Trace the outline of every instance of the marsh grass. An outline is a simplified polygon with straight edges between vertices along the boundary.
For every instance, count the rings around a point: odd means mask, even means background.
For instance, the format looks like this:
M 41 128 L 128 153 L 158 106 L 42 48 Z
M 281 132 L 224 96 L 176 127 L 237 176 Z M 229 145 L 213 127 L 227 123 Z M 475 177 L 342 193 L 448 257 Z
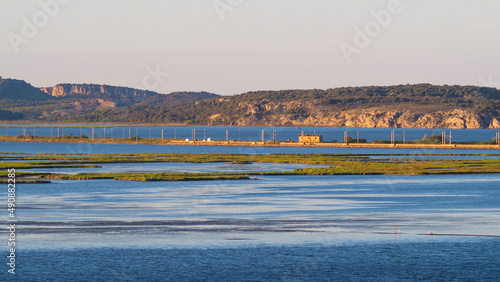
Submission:
M 250 179 L 250 176 L 265 175 L 402 175 L 434 175 L 457 174 L 483 174 L 500 173 L 500 159 L 482 159 L 478 160 L 464 159 L 446 159 L 447 156 L 498 156 L 498 154 L 280 154 L 258 155 L 232 154 L 181 154 L 168 153 L 164 154 L 102 154 L 71 156 L 44 154 L 33 156 L 1 156 L 0 168 L 5 170 L 0 172 L 0 177 L 6 177 L 6 168 L 16 167 L 16 169 L 29 168 L 57 168 L 100 167 L 96 164 L 105 163 L 146 163 L 158 162 L 181 163 L 214 163 L 221 162 L 235 164 L 264 163 L 295 163 L 317 165 L 326 165 L 330 167 L 296 169 L 292 171 L 282 172 L 226 173 L 216 172 L 212 173 L 82 173 L 74 175 L 62 175 L 53 173 L 19 173 L 28 176 L 36 176 L 40 178 L 76 180 L 105 179 L 140 181 L 190 181 L 213 180 L 239 180 Z M 381 156 L 442 156 L 442 159 L 402 159 L 398 158 L 376 159 L 370 157 Z M 27 162 L 8 162 L 14 160 Z

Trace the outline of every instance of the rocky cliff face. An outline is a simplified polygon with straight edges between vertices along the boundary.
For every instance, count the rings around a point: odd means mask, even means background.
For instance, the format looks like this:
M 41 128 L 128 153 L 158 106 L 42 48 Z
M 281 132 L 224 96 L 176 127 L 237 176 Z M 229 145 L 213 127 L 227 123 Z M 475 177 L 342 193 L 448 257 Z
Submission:
M 147 98 L 159 94 L 155 92 L 124 87 L 118 87 L 105 85 L 83 84 L 59 84 L 53 87 L 49 87 L 41 88 L 42 91 L 54 97 L 63 98 L 97 98 L 108 99 L 131 100 L 137 100 L 141 101 Z
M 439 128 L 462 129 L 500 128 L 500 123 L 497 118 L 481 116 L 470 111 L 457 109 L 449 111 L 438 111 L 430 113 L 416 113 L 409 111 L 405 112 L 401 111 L 388 111 L 372 109 L 370 110 L 353 110 L 342 112 L 326 117 L 317 117 L 311 116 L 304 120 L 304 123 L 319 126 L 350 127 L 377 128 Z
M 372 128 L 438 128 L 461 129 L 500 129 L 500 122 L 499 118 L 483 114 L 479 114 L 471 110 L 459 109 L 437 110 L 424 110 L 420 109 L 403 111 L 404 110 L 391 110 L 384 108 L 353 109 L 342 111 L 331 111 L 319 110 L 311 103 L 298 104 L 297 102 L 291 102 L 286 104 L 268 103 L 262 103 L 264 104 L 252 103 L 247 104 L 243 103 L 239 105 L 239 109 L 244 109 L 246 113 L 230 125 L 245 126 L 254 126 L 258 125 L 273 126 L 307 126 L 330 127 L 349 127 Z M 291 114 L 289 110 L 299 106 L 302 109 L 307 109 L 308 114 L 303 115 Z M 219 114 L 208 117 L 213 125 L 225 119 Z M 265 112 L 269 113 L 265 118 L 261 118 L 261 114 Z

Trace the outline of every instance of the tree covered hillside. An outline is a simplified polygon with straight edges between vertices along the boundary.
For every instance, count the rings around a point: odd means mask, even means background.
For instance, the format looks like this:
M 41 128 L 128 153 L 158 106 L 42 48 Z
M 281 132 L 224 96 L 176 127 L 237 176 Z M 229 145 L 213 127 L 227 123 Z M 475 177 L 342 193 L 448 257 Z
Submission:
M 113 109 L 72 117 L 66 117 L 61 121 L 72 122 L 129 122 L 174 123 L 217 125 L 315 125 L 314 120 L 329 118 L 340 112 L 373 110 L 380 111 L 411 111 L 415 116 L 428 114 L 437 111 L 452 111 L 457 109 L 479 114 L 491 118 L 499 116 L 500 96 L 500 91 L 493 88 L 470 86 L 438 86 L 426 84 L 379 87 L 354 87 L 323 90 L 316 89 L 304 90 L 264 91 L 253 92 L 232 96 L 222 96 L 181 105 L 169 106 L 142 103 L 136 106 L 125 109 Z

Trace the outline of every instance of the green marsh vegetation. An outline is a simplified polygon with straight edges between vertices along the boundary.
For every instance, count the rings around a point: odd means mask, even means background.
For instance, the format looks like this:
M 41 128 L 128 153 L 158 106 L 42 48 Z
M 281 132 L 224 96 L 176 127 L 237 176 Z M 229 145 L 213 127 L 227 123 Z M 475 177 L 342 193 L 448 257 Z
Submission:
M 44 178 L 53 179 L 76 180 L 108 179 L 131 181 L 141 181 L 145 182 L 154 181 L 192 181 L 225 180 L 243 180 L 250 179 L 249 175 L 241 174 L 215 173 L 81 173 L 74 175 L 56 175 L 54 174 L 42 176 Z
M 451 159 L 446 157 L 486 156 L 499 158 L 500 154 L 280 154 L 258 155 L 232 154 L 192 154 L 158 153 L 156 154 L 81 154 L 77 155 L 61 154 L 38 154 L 34 155 L 12 154 L 5 154 L 0 157 L 0 168 L 5 170 L 0 173 L 0 180 L 6 177 L 6 169 L 13 167 L 17 170 L 27 168 L 99 167 L 98 164 L 107 163 L 148 163 L 157 162 L 180 163 L 214 163 L 221 162 L 239 165 L 253 163 L 291 163 L 317 165 L 328 165 L 328 167 L 313 167 L 284 172 L 218 173 L 81 173 L 74 175 L 67 175 L 54 173 L 18 172 L 18 177 L 76 180 L 107 179 L 139 181 L 190 181 L 213 180 L 239 180 L 252 179 L 252 176 L 276 175 L 421 175 L 468 174 L 485 174 L 500 173 L 500 158 L 484 159 Z M 439 157 L 439 159 L 426 159 L 425 156 Z M 402 156 L 409 158 L 395 158 Z M 373 158 L 383 156 L 385 158 Z

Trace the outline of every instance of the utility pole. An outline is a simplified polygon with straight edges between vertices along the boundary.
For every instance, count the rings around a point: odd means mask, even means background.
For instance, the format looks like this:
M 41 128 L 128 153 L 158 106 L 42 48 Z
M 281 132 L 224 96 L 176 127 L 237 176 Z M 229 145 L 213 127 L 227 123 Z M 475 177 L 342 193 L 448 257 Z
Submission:
M 206 127 L 204 130 L 204 140 L 206 141 L 207 140 L 206 135 Z
M 262 142 L 265 142 L 265 132 L 266 131 L 262 130 Z
M 106 138 L 106 128 L 104 126 L 104 141 Z
M 406 143 L 405 130 L 403 133 L 403 139 L 405 145 Z
M 162 143 L 164 140 L 164 129 L 162 129 Z
M 452 145 L 452 133 L 450 130 L 449 135 L 449 144 Z
M 51 126 L 51 141 L 53 138 L 53 128 Z
M 344 134 L 344 143 L 348 144 L 347 133 L 347 131 L 345 131 Z
M 176 137 L 176 128 L 174 128 L 174 139 L 178 139 Z
M 196 130 L 197 129 L 193 128 L 193 141 L 196 141 Z
M 226 130 L 226 141 L 229 142 L 229 139 L 228 130 Z
M 129 126 L 129 140 L 131 140 L 131 129 Z

